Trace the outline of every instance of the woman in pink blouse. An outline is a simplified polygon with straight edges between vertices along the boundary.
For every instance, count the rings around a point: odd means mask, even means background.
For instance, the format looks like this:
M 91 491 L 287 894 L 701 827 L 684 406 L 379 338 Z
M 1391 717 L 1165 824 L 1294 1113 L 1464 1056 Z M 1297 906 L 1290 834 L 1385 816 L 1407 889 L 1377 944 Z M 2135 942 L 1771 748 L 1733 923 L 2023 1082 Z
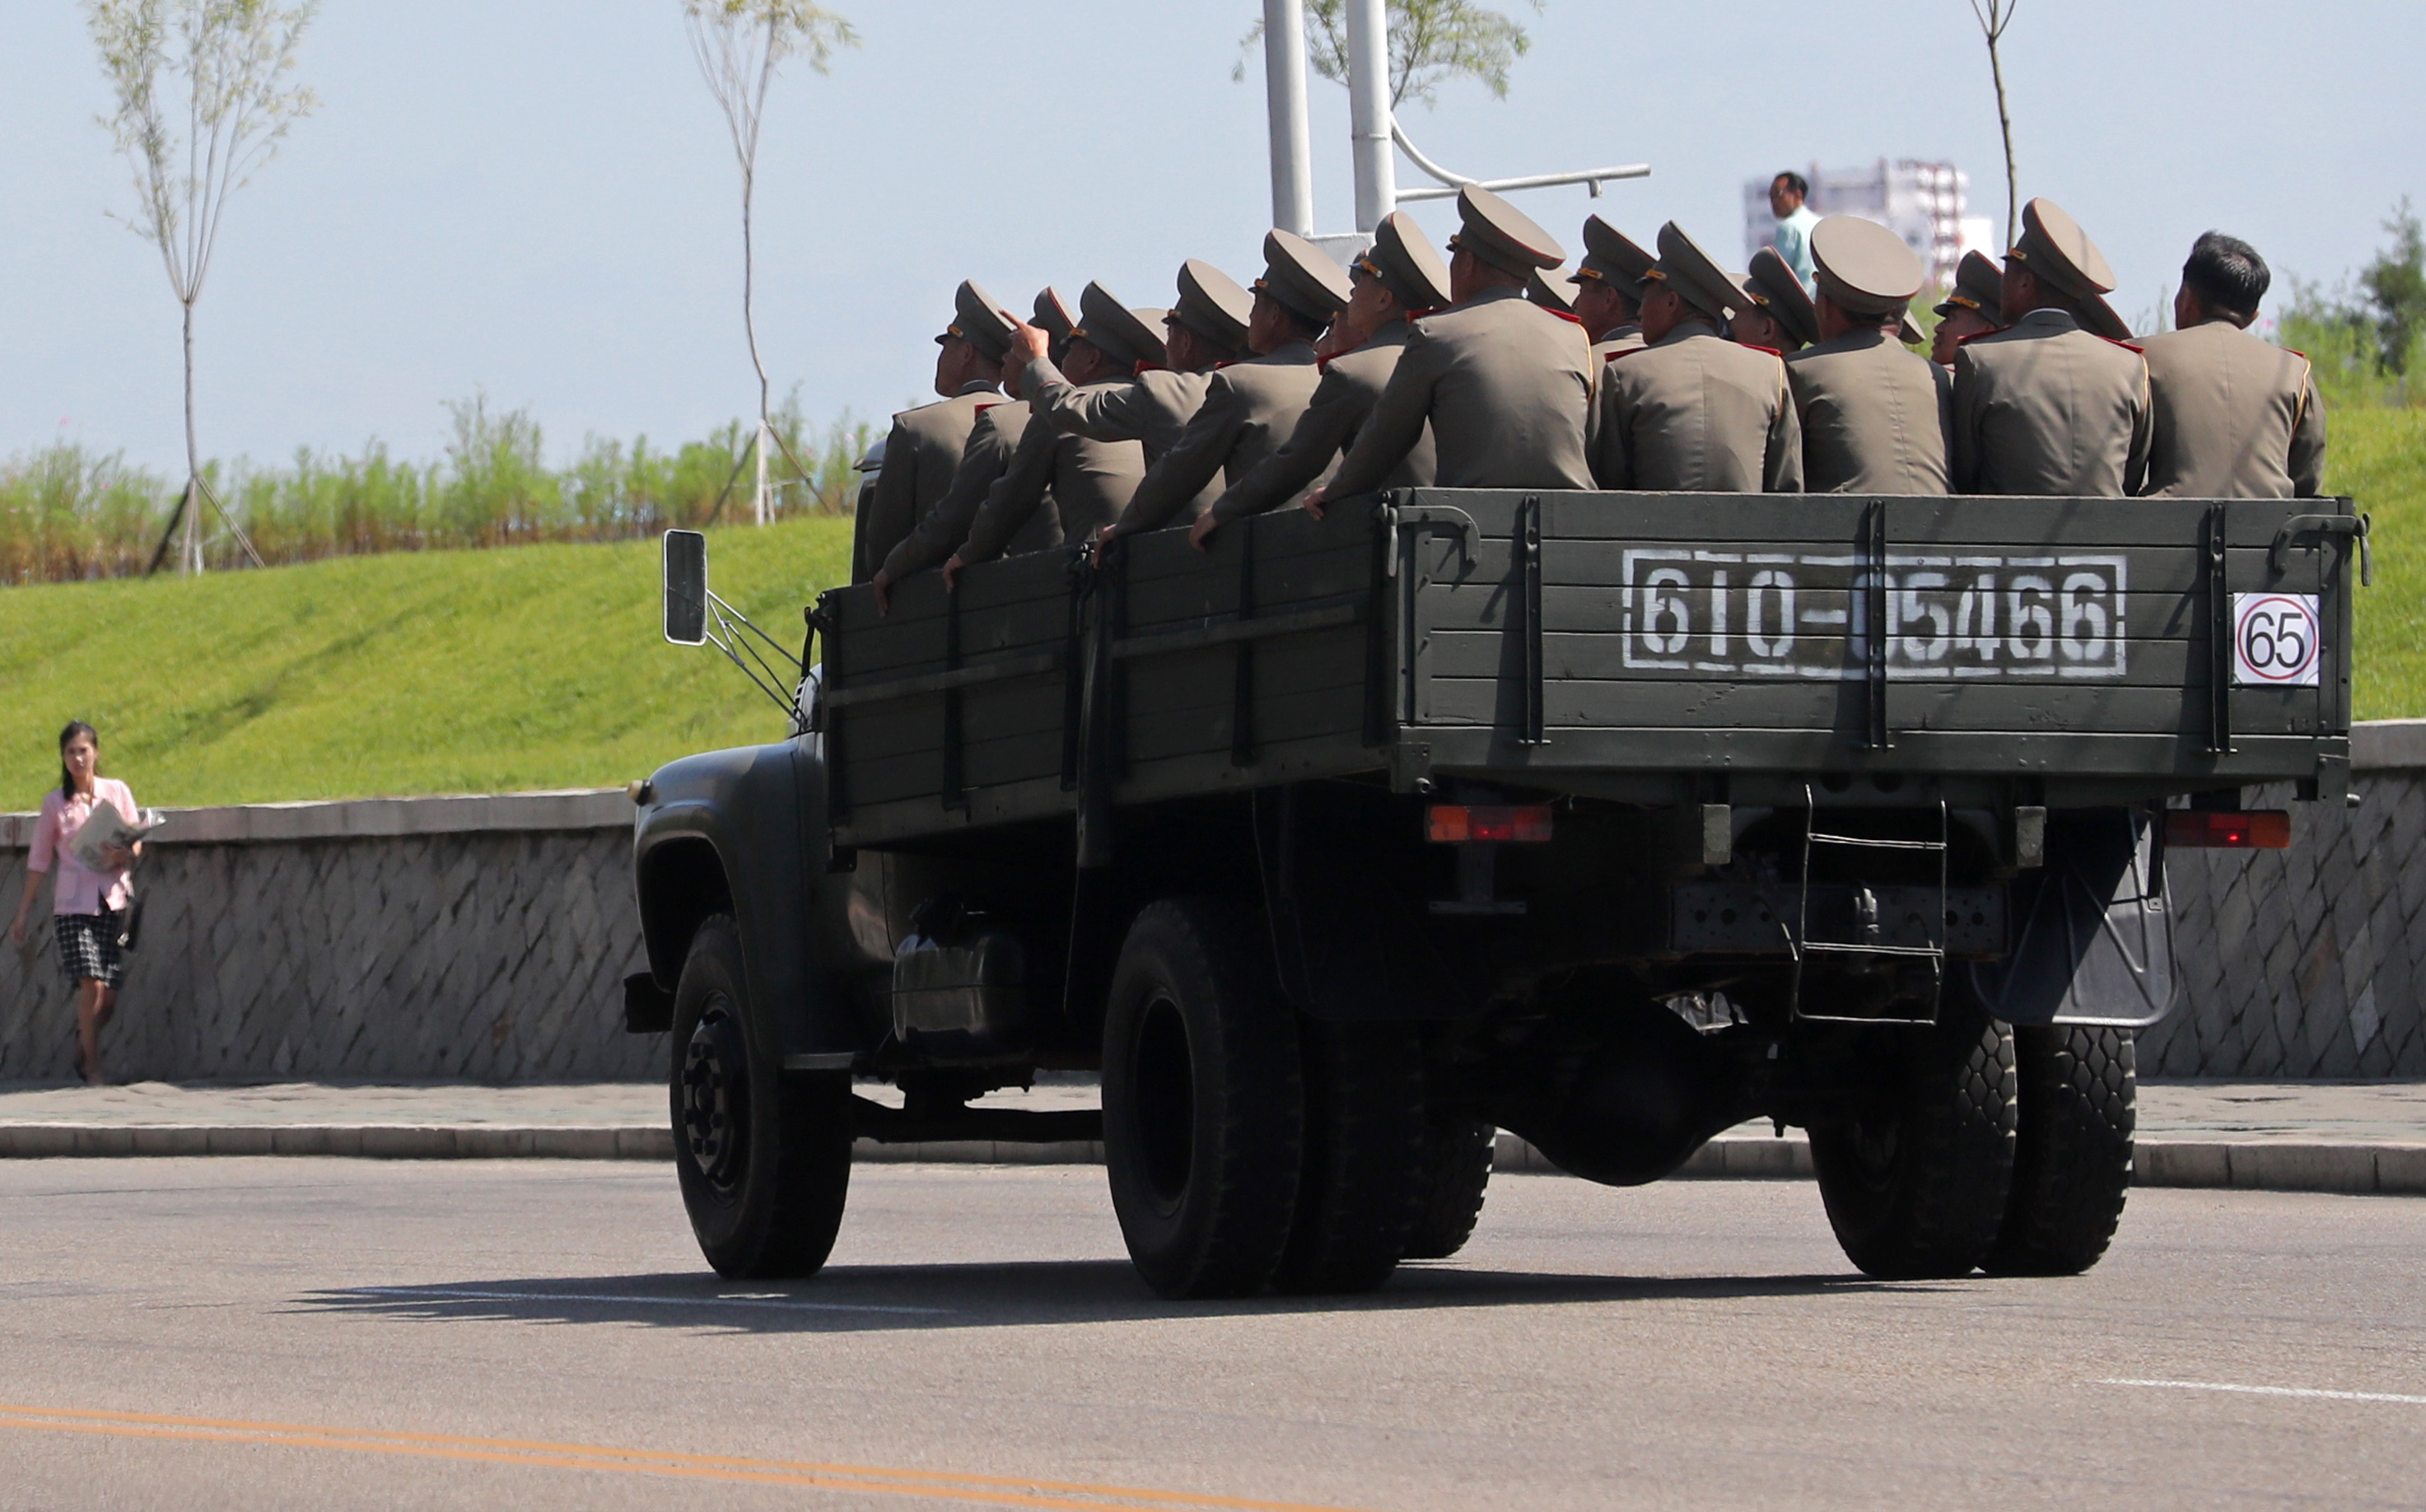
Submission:
M 54 894 L 54 926 L 64 973 L 78 1000 L 78 1070 L 89 1084 L 105 1081 L 98 1055 L 98 1032 L 110 1020 L 123 970 L 121 938 L 131 890 L 128 871 L 139 848 L 106 847 L 101 856 L 108 870 L 96 871 L 85 867 L 70 850 L 71 842 L 99 803 L 108 803 L 132 825 L 139 822 L 137 809 L 126 783 L 97 775 L 98 740 L 92 725 L 75 720 L 60 735 L 62 783 L 45 796 L 28 858 L 28 877 L 9 934 L 21 945 L 27 935 L 27 916 L 41 874 L 57 868 Z

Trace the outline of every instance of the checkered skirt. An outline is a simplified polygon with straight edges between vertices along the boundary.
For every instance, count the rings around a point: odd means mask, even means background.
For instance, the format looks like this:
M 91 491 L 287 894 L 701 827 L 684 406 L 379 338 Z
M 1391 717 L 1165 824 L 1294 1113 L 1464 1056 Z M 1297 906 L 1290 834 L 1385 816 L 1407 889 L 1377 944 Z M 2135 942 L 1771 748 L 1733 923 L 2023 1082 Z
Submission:
M 124 925 L 124 914 L 114 911 L 94 915 L 57 915 L 54 921 L 62 972 L 72 988 L 83 979 L 96 979 L 114 989 L 120 985 L 123 973 L 123 957 L 120 943 Z

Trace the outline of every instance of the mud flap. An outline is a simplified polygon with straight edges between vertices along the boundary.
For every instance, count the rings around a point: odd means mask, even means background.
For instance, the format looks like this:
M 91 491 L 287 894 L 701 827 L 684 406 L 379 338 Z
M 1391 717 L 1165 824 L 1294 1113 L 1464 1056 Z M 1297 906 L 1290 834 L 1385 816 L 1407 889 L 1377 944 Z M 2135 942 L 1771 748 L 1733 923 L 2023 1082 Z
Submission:
M 2045 867 L 2014 884 L 2013 950 L 2003 960 L 1972 967 L 1979 995 L 1994 1015 L 2013 1024 L 2038 1025 L 2056 1023 L 2145 1028 L 2164 1018 L 2175 1004 L 2178 987 L 2159 832 L 2144 810 L 2117 808 L 2049 814 Z

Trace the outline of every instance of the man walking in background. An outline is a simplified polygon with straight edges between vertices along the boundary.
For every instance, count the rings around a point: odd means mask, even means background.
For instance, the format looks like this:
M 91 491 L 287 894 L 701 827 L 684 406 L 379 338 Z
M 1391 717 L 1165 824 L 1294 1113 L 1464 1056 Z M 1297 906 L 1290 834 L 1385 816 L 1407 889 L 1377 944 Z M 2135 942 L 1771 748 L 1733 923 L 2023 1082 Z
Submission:
M 1787 170 L 1775 175 L 1770 188 L 1770 203 L 1777 222 L 1770 241 L 1807 292 L 1814 286 L 1815 268 L 1809 246 L 1809 236 L 1820 219 L 1806 204 L 1810 187 L 1804 176 Z
M 2323 408 L 2306 358 L 2246 333 L 2271 284 L 2271 270 L 2253 247 L 2236 238 L 2210 231 L 2193 244 L 2175 303 L 2175 331 L 2146 337 L 2142 345 L 2151 382 L 2153 434 L 2146 491 L 2149 495 L 2194 497 L 2316 497 L 2321 492 L 2326 438 Z

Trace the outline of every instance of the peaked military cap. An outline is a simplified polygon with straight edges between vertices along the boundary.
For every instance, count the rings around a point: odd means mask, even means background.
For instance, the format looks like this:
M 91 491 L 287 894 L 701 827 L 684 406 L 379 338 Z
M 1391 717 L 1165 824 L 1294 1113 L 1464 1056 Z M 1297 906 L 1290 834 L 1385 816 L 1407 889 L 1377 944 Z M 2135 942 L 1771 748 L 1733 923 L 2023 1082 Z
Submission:
M 1958 265 L 1954 285 L 1944 301 L 1934 307 L 1933 313 L 1942 318 L 1953 315 L 1957 309 L 1970 309 L 2001 325 L 2001 270 L 1996 261 L 1974 250 L 1965 253 Z
M 1165 346 L 1159 333 L 1162 311 L 1136 312 L 1124 305 L 1098 282 L 1091 282 L 1081 295 L 1080 318 L 1072 333 L 1073 338 L 1086 340 L 1120 366 L 1135 370 L 1140 365 L 1160 366 L 1168 360 Z
M 1881 318 L 1904 311 L 1924 282 L 1925 271 L 1920 261 L 1901 238 L 1884 225 L 1859 217 L 1836 216 L 1823 219 L 1812 231 L 1810 243 L 1818 288 L 1852 316 Z
M 1377 226 L 1373 245 L 1360 257 L 1357 266 L 1388 287 L 1401 308 L 1412 312 L 1435 310 L 1450 303 L 1449 279 L 1446 266 L 1427 239 L 1420 226 L 1404 212 L 1393 212 Z
M 1076 317 L 1057 289 L 1048 286 L 1037 294 L 1032 307 L 1033 323 L 1057 343 L 1067 341 L 1076 324 Z
M 1646 273 L 1646 280 L 1663 283 L 1702 314 L 1723 322 L 1729 312 L 1748 307 L 1751 302 L 1715 261 L 1672 220 L 1662 225 L 1657 238 L 1659 254 L 1658 264 Z
M 1462 227 L 1450 245 L 1472 253 L 1501 271 L 1522 276 L 1536 268 L 1555 268 L 1566 261 L 1565 250 L 1548 233 L 1500 196 L 1472 184 L 1460 187 L 1457 197 Z
M 1008 355 L 1012 333 L 1012 321 L 988 293 L 972 281 L 963 281 L 955 292 L 955 319 L 935 339 L 939 346 L 956 338 L 969 342 L 989 361 L 999 363 Z
M 1818 308 L 1791 268 L 1772 247 L 1762 247 L 1754 256 L 1743 285 L 1745 293 L 1803 346 L 1815 344 L 1820 340 Z
M 1574 315 L 1573 299 L 1574 284 L 1571 276 L 1563 274 L 1550 275 L 1536 268 L 1527 276 L 1526 296 L 1531 302 L 1558 313 L 1570 316 Z
M 2060 291 L 2082 299 L 2110 292 L 2117 285 L 2115 276 L 2100 251 L 2073 219 L 2051 201 L 2037 197 L 2024 205 L 2022 234 L 2006 255 Z
M 2087 316 L 2086 328 L 2098 335 L 2116 342 L 2128 342 L 2134 338 L 2128 324 L 2103 296 L 2090 296 L 2080 301 Z
M 1583 224 L 1583 238 L 1588 252 L 1577 268 L 1577 278 L 1599 280 L 1638 303 L 1642 297 L 1644 274 L 1656 264 L 1656 256 L 1595 214 Z
M 1183 264 L 1177 278 L 1178 297 L 1169 317 L 1222 347 L 1234 350 L 1244 349 L 1252 306 L 1251 297 L 1235 281 L 1208 263 L 1191 258 Z
M 1253 286 L 1256 293 L 1268 295 L 1293 312 L 1315 320 L 1328 321 L 1348 304 L 1352 291 L 1344 270 L 1315 244 L 1301 236 L 1277 228 L 1269 232 L 1264 243 L 1265 271 Z

